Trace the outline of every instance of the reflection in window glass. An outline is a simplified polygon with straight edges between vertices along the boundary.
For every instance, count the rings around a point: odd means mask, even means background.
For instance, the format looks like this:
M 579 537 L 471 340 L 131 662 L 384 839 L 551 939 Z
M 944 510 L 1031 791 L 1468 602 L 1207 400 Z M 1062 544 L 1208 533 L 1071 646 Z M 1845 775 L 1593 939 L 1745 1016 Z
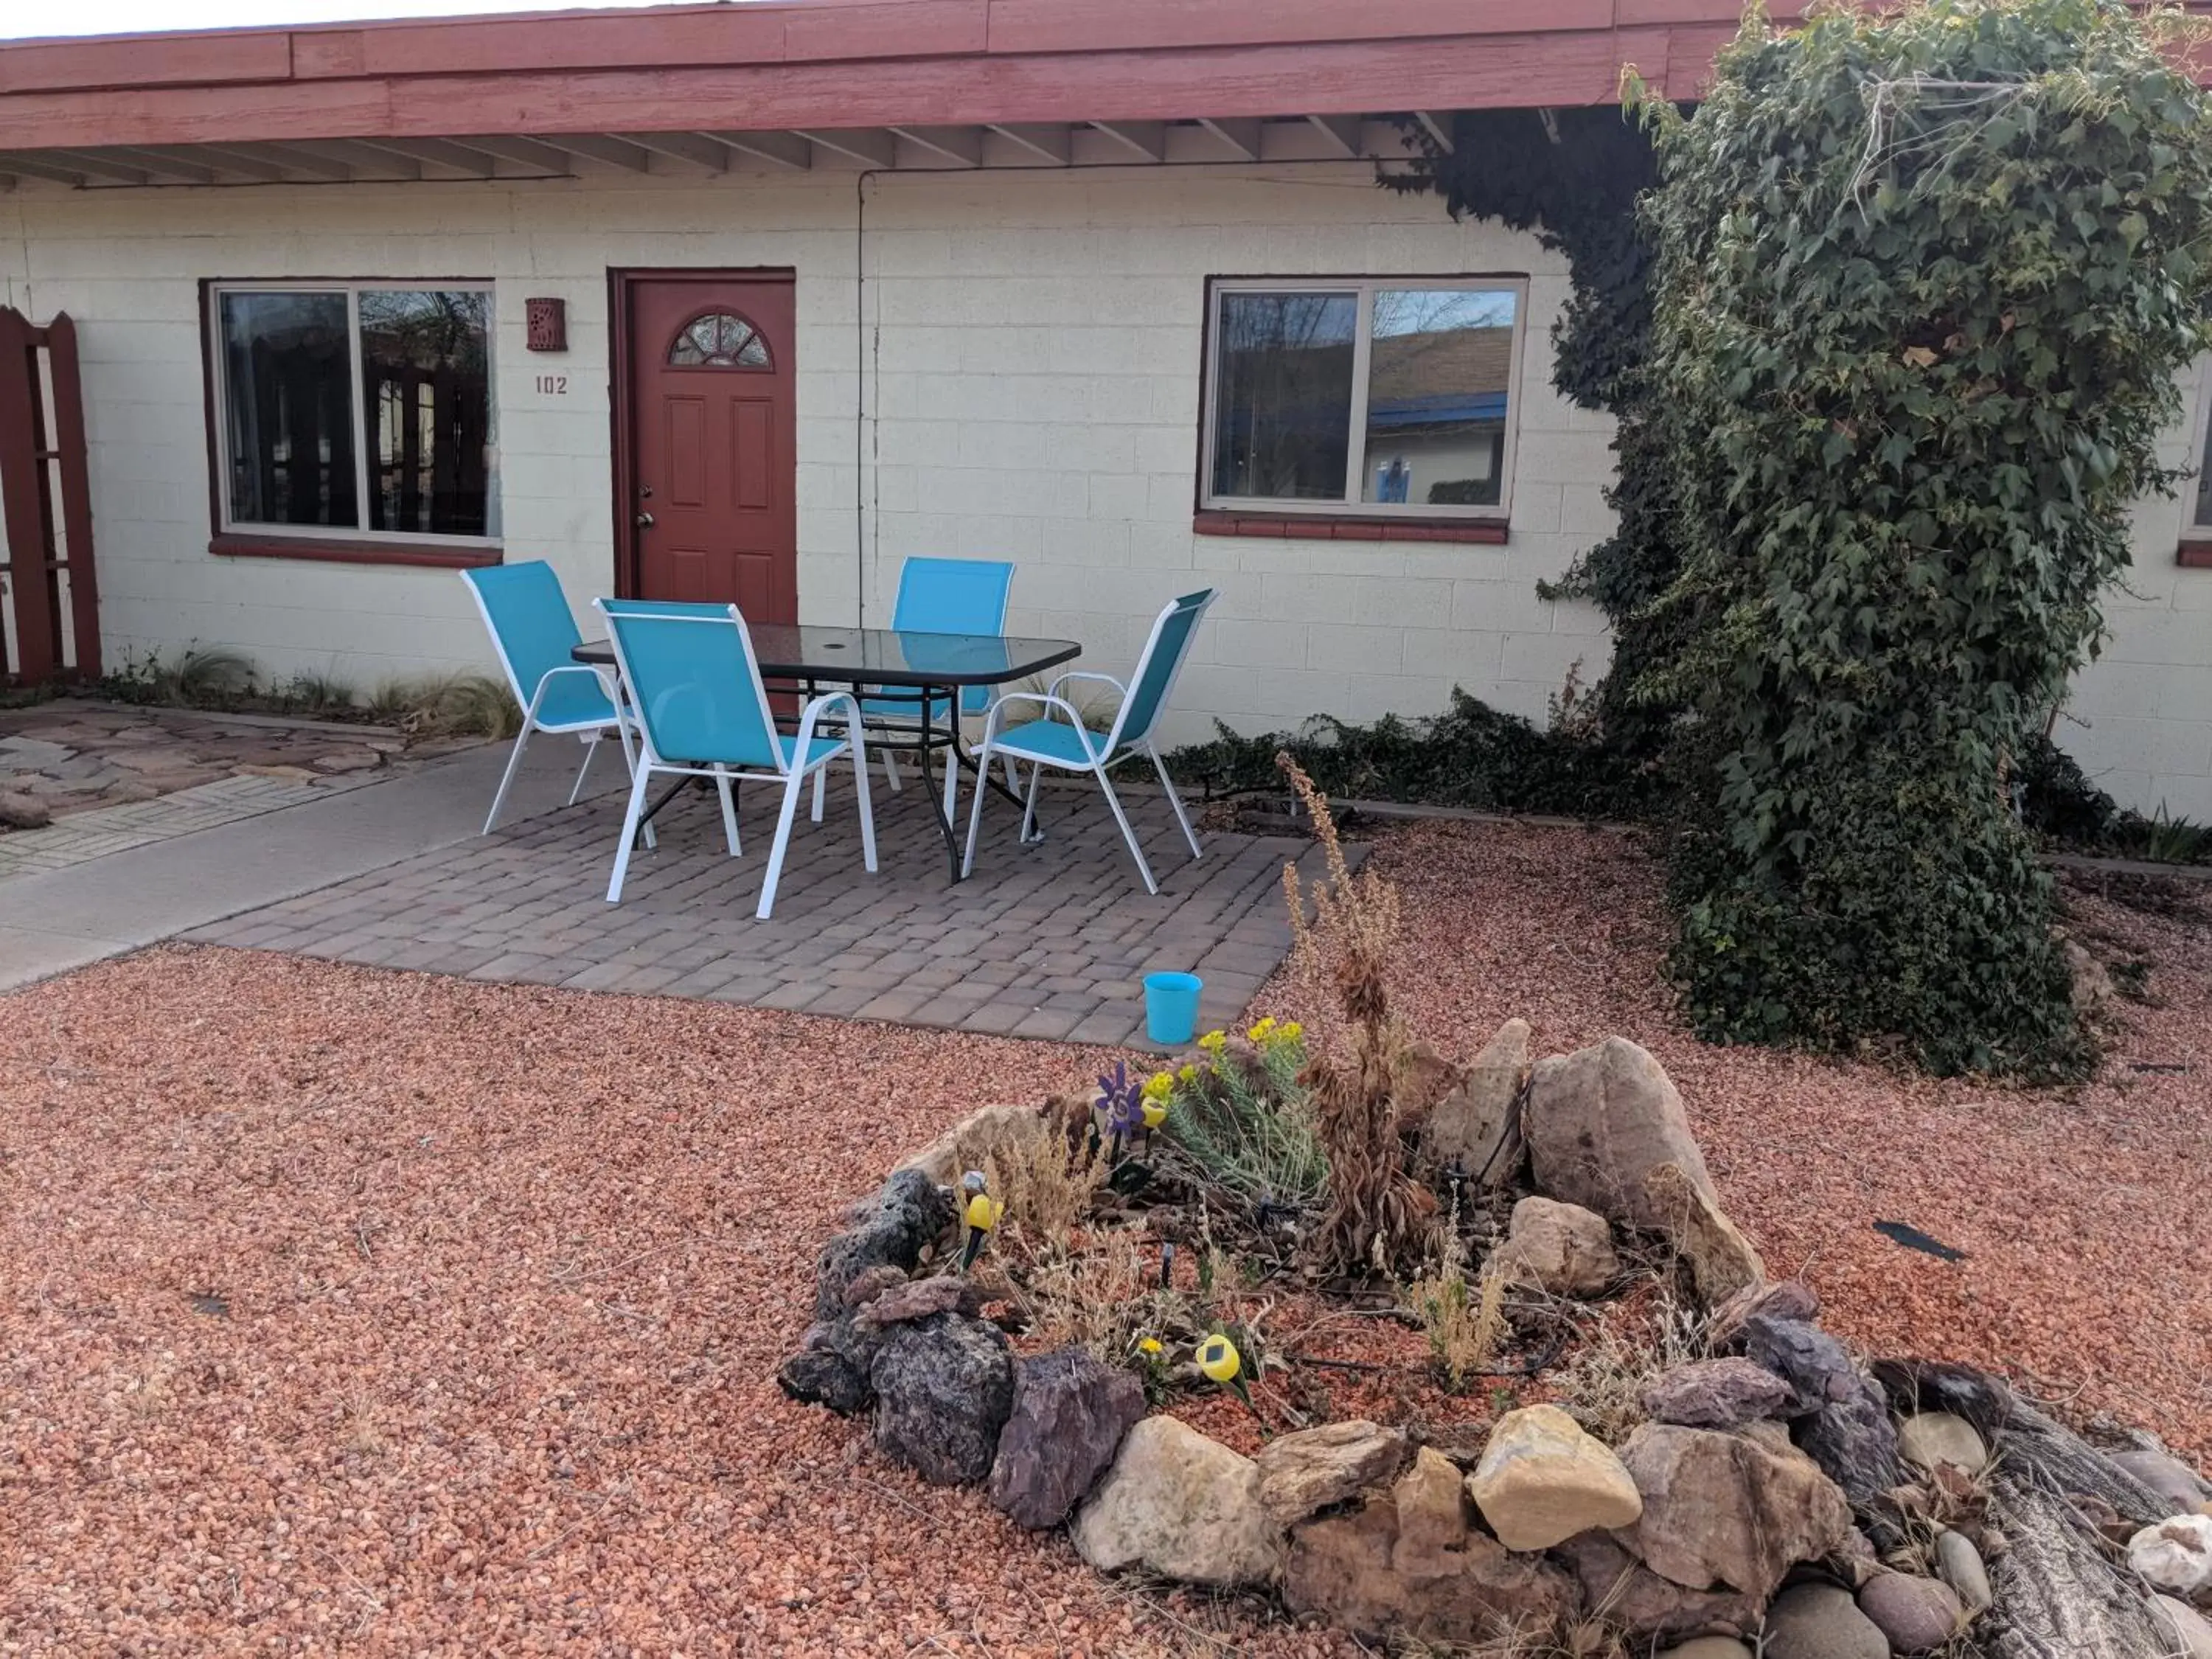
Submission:
M 1511 290 L 1379 289 L 1374 292 L 1361 500 L 1365 501 L 1460 506 L 1498 504 L 1501 501 L 1517 295 Z
M 2203 453 L 2200 456 L 2200 466 L 2196 486 L 2191 523 L 2192 528 L 2212 530 L 2212 421 L 2208 421 Z
M 477 536 L 489 534 L 488 461 L 493 442 L 489 368 L 490 294 L 483 290 L 424 291 L 363 289 L 359 295 L 363 406 L 368 457 L 368 526 L 373 530 Z
M 1230 291 L 1221 295 L 1217 332 L 1214 422 L 1211 465 L 1211 494 L 1234 498 L 1344 500 L 1352 415 L 1352 362 L 1358 301 L 1353 293 Z
M 342 293 L 256 292 L 223 293 L 220 301 L 230 519 L 236 523 L 357 527 L 347 297 Z

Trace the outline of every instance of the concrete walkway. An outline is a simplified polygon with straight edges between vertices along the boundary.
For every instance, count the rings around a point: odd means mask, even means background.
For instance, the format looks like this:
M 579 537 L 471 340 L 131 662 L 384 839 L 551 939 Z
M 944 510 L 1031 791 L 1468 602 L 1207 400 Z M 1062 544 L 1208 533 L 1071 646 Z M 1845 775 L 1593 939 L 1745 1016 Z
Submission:
M 473 749 L 368 787 L 319 795 L 305 804 L 114 853 L 55 871 L 20 874 L 0 883 L 0 991 L 143 946 L 284 898 L 310 892 L 477 835 L 509 749 L 501 744 Z M 581 750 L 574 744 L 541 738 L 532 744 L 508 810 L 518 816 L 559 807 Z M 594 771 L 595 793 L 620 787 L 621 768 L 603 757 Z

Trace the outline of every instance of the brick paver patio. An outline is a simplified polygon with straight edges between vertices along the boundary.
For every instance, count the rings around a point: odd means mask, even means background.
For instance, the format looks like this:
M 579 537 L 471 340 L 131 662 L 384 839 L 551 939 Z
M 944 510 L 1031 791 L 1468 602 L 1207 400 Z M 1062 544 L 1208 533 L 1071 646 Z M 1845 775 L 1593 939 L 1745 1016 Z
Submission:
M 1152 969 L 1190 969 L 1206 979 L 1200 1027 L 1233 1021 L 1288 950 L 1279 878 L 1287 859 L 1317 874 L 1319 854 L 1310 841 L 1221 834 L 1205 838 L 1206 857 L 1193 863 L 1158 792 L 1131 792 L 1130 808 L 1162 888 L 1147 896 L 1097 792 L 1047 790 L 1048 840 L 1028 848 L 1017 844 L 1018 808 L 993 799 L 973 880 L 949 884 L 942 843 L 912 779 L 901 796 L 875 788 L 880 872 L 863 871 L 848 776 L 833 786 L 823 823 L 798 823 L 771 920 L 753 918 L 776 804 L 772 788 L 757 785 L 741 801 L 744 855 L 728 858 L 711 794 L 679 798 L 659 818 L 659 849 L 639 852 L 618 907 L 603 897 L 619 820 L 618 796 L 599 797 L 188 934 L 194 940 L 489 980 L 680 996 L 1007 1035 L 1110 1043 L 1142 1042 L 1141 975 Z

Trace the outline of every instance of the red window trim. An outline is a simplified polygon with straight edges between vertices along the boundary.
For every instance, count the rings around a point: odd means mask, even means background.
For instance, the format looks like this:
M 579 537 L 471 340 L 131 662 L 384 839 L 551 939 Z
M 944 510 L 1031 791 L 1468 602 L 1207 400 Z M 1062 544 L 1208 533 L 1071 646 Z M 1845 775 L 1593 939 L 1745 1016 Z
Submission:
M 2212 538 L 2202 539 L 2184 539 L 2179 544 L 2176 562 L 2180 567 L 2212 568 Z
M 1197 535 L 1298 539 L 1415 542 L 1503 545 L 1509 541 L 1509 522 L 1502 520 L 1450 520 L 1320 514 L 1273 516 L 1202 508 L 1194 514 L 1193 529 Z
M 267 534 L 218 533 L 210 539 L 208 551 L 215 556 L 276 558 L 359 564 L 427 567 L 454 569 L 500 565 L 504 556 L 501 548 L 477 544 L 442 543 L 428 540 L 401 543 L 343 538 L 287 536 L 280 532 Z

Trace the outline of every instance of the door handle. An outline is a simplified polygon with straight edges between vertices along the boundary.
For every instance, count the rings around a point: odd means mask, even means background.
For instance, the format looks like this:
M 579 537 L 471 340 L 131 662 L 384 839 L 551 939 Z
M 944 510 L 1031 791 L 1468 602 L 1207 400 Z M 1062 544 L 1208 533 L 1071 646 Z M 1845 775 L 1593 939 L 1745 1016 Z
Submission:
M 638 528 L 652 528 L 655 523 L 654 516 L 648 512 L 641 512 L 636 514 L 634 522 Z

